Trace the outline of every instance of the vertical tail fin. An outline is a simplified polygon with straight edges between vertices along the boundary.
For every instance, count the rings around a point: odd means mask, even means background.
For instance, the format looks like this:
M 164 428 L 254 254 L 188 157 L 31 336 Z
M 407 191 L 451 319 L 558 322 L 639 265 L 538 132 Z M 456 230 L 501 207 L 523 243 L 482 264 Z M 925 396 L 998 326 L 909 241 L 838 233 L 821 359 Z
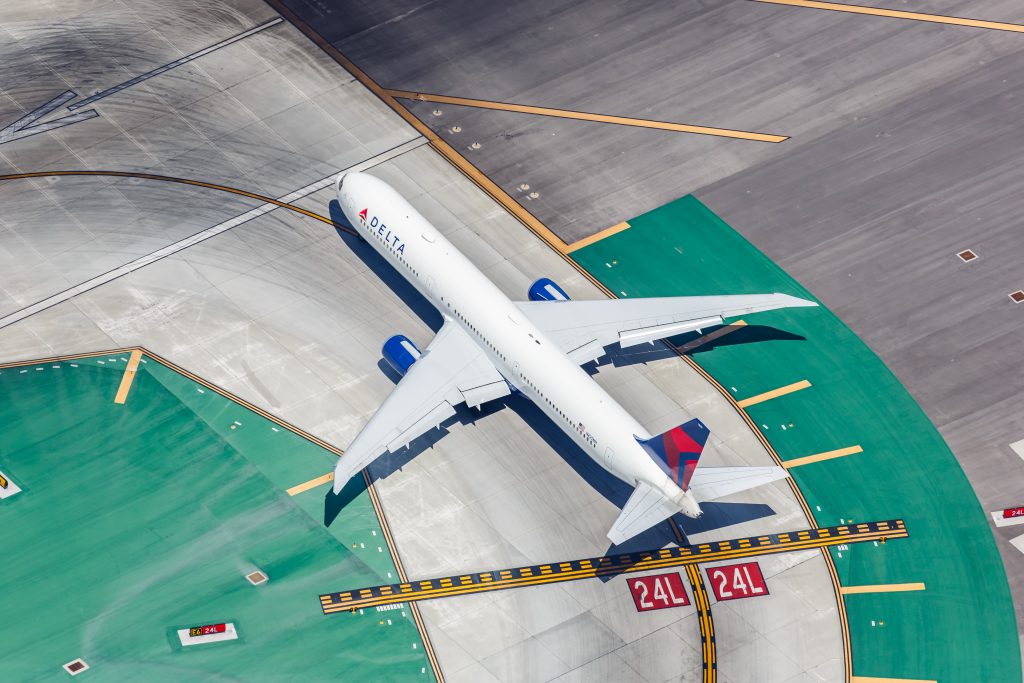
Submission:
M 663 433 L 646 440 L 636 439 L 648 454 L 669 477 L 684 491 L 688 489 L 692 476 L 710 433 L 707 427 L 698 419 L 694 419 Z

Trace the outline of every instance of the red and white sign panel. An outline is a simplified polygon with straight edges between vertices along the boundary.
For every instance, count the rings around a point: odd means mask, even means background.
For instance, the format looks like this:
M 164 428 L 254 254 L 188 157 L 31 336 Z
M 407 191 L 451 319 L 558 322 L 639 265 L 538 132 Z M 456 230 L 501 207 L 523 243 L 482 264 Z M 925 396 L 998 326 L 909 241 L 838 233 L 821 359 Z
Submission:
M 637 612 L 684 606 L 689 605 L 689 600 L 680 575 L 677 571 L 676 573 L 630 578 L 627 581 Z
M 716 567 L 706 569 L 708 577 L 717 600 L 722 601 L 747 598 L 770 594 L 757 562 L 750 562 L 741 564 Z
M 1004 509 L 1002 515 L 1004 519 L 1008 519 L 1018 517 L 1024 517 L 1024 506 L 1019 507 Z

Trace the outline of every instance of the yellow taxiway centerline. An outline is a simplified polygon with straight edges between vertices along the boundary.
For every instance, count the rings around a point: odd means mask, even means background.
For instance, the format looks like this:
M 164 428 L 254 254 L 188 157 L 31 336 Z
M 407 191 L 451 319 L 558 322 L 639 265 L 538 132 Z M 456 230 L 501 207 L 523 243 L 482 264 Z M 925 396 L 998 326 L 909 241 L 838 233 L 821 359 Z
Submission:
M 816 454 L 781 462 L 782 466 L 789 469 L 808 464 L 841 457 L 863 452 L 863 448 L 858 445 L 854 446 Z
M 770 400 L 771 399 L 811 387 L 811 383 L 805 379 L 779 388 L 738 401 L 737 404 L 743 408 Z
M 631 227 L 628 222 L 622 222 L 600 231 L 590 236 L 577 241 L 565 247 L 565 253 L 569 253 L 595 243 L 620 232 L 623 232 Z
M 841 595 L 872 593 L 921 591 L 925 590 L 925 585 L 922 581 L 915 583 L 887 584 L 851 586 L 845 586 L 841 587 Z
M 131 353 L 117 392 L 114 400 L 115 404 L 124 404 L 136 374 L 138 366 L 141 360 L 142 354 L 141 350 L 135 348 Z
M 289 496 L 294 496 L 296 495 L 330 482 L 334 480 L 334 473 L 332 472 L 291 487 L 286 491 Z
M 779 143 L 789 138 L 785 136 L 729 129 L 599 114 L 535 106 L 415 92 L 394 90 L 386 90 L 391 97 L 404 99 L 455 105 L 552 117 L 614 124 L 676 132 L 682 132 L 773 143 Z
M 829 2 L 823 2 L 816 0 L 753 0 L 763 3 L 834 11 L 943 24 L 1024 33 L 1024 25 L 1017 24 L 922 13 Z

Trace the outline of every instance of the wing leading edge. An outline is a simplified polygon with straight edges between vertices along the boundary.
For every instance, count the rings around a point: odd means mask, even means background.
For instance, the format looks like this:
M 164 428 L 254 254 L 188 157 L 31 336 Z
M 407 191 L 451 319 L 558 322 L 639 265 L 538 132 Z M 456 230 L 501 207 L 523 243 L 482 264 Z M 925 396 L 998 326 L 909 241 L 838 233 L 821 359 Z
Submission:
M 781 293 L 767 294 L 645 298 L 583 301 L 539 301 L 517 302 L 517 306 L 540 329 L 577 363 L 582 364 L 599 358 L 604 352 L 604 347 L 614 343 L 627 347 L 721 324 L 728 318 L 782 308 L 816 306 L 817 303 Z

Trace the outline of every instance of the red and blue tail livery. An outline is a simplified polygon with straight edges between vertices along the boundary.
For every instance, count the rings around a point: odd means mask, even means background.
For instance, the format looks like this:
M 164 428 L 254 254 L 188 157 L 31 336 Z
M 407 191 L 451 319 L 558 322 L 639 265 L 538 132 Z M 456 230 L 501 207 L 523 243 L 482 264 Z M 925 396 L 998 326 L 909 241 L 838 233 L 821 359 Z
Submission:
M 687 490 L 692 476 L 710 433 L 707 427 L 697 418 L 647 440 L 637 439 L 641 446 L 667 475 L 683 490 Z

